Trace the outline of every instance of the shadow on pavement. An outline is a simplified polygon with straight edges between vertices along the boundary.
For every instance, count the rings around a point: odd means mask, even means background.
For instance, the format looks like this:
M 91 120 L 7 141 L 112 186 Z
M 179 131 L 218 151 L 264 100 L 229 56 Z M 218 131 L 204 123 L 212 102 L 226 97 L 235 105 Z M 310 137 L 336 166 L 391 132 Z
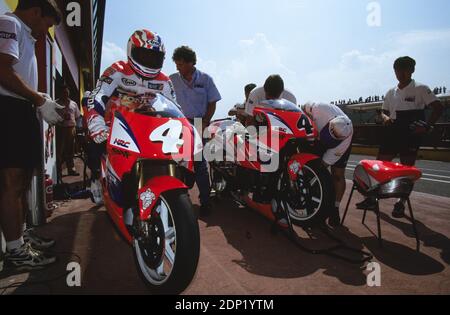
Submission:
M 355 286 L 366 286 L 366 276 L 364 272 L 363 264 L 357 265 L 323 255 L 314 255 L 301 250 L 290 240 L 281 233 L 271 234 L 272 223 L 250 209 L 238 207 L 234 202 L 224 199 L 220 200 L 216 199 L 213 214 L 205 218 L 200 218 L 210 227 L 220 227 L 229 244 L 241 253 L 242 259 L 232 261 L 251 273 L 274 278 L 299 278 L 308 276 L 321 271 L 325 274 L 338 279 L 343 283 Z M 321 249 L 337 245 L 319 231 L 309 230 L 310 237 L 303 240 L 302 244 L 307 247 L 315 249 Z M 347 230 L 341 228 L 339 232 L 333 233 L 354 248 L 362 250 L 364 245 L 358 238 Z
M 138 276 L 133 257 L 131 247 L 119 234 L 115 229 L 106 211 L 99 211 L 98 207 L 93 207 L 88 211 L 62 215 L 56 218 L 49 224 L 39 229 L 40 234 L 45 236 L 54 237 L 57 243 L 53 251 L 58 257 L 57 263 L 45 270 L 31 272 L 28 277 L 23 273 L 20 277 L 25 279 L 24 285 L 17 289 L 13 294 L 144 294 L 148 292 Z M 81 266 L 81 287 L 68 287 L 66 282 L 67 274 L 66 267 L 71 262 L 79 262 Z M 46 281 L 42 284 L 33 285 L 37 281 Z M 10 276 L 5 274 L 4 279 Z
M 440 255 L 443 261 L 448 265 L 450 264 L 450 239 L 446 236 L 442 234 L 432 230 L 425 225 L 421 222 L 416 220 L 416 223 L 419 235 L 419 238 L 425 247 L 430 247 L 435 248 L 441 251 Z M 396 227 L 404 233 L 404 235 L 411 238 L 415 238 L 413 231 L 411 222 L 407 221 L 402 221 L 394 219 L 387 215 L 386 214 L 382 214 L 381 218 L 386 222 Z

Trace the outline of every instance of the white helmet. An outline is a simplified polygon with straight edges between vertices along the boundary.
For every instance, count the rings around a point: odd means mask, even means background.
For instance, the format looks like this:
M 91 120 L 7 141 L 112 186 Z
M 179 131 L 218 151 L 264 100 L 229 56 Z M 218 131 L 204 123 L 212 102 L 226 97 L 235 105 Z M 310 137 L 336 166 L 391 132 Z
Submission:
M 159 35 L 148 30 L 143 29 L 135 32 L 133 34 L 129 39 L 127 52 L 129 62 L 134 71 L 142 77 L 151 79 L 156 77 L 161 71 L 165 56 L 165 48 L 161 38 Z

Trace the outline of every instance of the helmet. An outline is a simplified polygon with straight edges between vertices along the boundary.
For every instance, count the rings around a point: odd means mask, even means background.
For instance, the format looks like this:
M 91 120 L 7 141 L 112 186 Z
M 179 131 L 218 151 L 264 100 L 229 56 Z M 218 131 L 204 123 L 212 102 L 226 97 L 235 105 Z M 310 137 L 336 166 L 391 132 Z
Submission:
M 129 38 L 127 53 L 129 62 L 132 68 L 136 73 L 145 78 L 154 78 L 159 74 L 162 68 L 165 56 L 165 48 L 160 36 L 150 31 L 144 29 L 142 30 L 138 30 Z
M 353 126 L 351 121 L 348 117 L 344 116 L 339 116 L 330 121 L 329 126 L 329 131 L 330 133 L 335 139 L 340 140 L 344 140 L 351 136 L 353 132 Z

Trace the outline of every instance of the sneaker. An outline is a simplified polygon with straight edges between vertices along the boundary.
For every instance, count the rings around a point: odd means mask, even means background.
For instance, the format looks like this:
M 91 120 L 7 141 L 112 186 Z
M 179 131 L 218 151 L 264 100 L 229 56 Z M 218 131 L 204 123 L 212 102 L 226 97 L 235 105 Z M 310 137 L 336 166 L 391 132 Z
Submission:
M 394 209 L 392 213 L 392 217 L 400 219 L 405 217 L 405 206 L 403 202 L 401 201 L 400 201 L 395 204 Z
M 27 271 L 39 269 L 42 269 L 56 262 L 56 257 L 51 255 L 45 254 L 39 251 L 32 248 L 30 244 L 26 243 L 19 248 L 11 252 L 7 251 L 5 255 L 5 267 L 15 269 L 21 271 Z
M 212 212 L 212 208 L 210 204 L 206 204 L 208 205 L 201 205 L 200 210 L 200 217 L 206 217 L 210 216 Z
M 98 206 L 104 205 L 103 204 L 103 197 L 102 188 L 100 180 L 93 180 L 91 183 L 90 191 L 91 195 L 91 200 Z
M 357 209 L 362 210 L 366 210 L 375 211 L 376 209 L 377 203 L 376 205 L 376 200 L 375 200 L 372 198 L 366 198 L 365 200 L 357 204 L 356 205 Z
M 33 229 L 27 229 L 24 233 L 23 237 L 25 242 L 26 243 L 30 244 L 33 249 L 40 250 L 45 250 L 50 248 L 54 246 L 56 242 L 52 239 L 46 238 L 39 236 L 35 233 Z

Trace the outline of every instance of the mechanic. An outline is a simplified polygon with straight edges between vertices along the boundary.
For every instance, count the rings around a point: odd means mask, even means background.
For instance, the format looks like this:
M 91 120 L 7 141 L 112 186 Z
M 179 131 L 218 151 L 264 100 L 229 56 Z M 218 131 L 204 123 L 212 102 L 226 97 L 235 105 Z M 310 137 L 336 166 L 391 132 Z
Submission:
M 335 207 L 331 211 L 328 223 L 332 227 L 336 227 L 340 225 L 340 217 L 339 208 L 346 189 L 345 173 L 352 147 L 353 129 L 353 124 L 347 115 L 336 105 L 320 103 L 309 103 L 301 107 L 304 112 L 313 120 L 319 133 L 319 154 L 321 155 L 323 164 L 328 168 L 331 167 L 331 171 L 335 195 Z

